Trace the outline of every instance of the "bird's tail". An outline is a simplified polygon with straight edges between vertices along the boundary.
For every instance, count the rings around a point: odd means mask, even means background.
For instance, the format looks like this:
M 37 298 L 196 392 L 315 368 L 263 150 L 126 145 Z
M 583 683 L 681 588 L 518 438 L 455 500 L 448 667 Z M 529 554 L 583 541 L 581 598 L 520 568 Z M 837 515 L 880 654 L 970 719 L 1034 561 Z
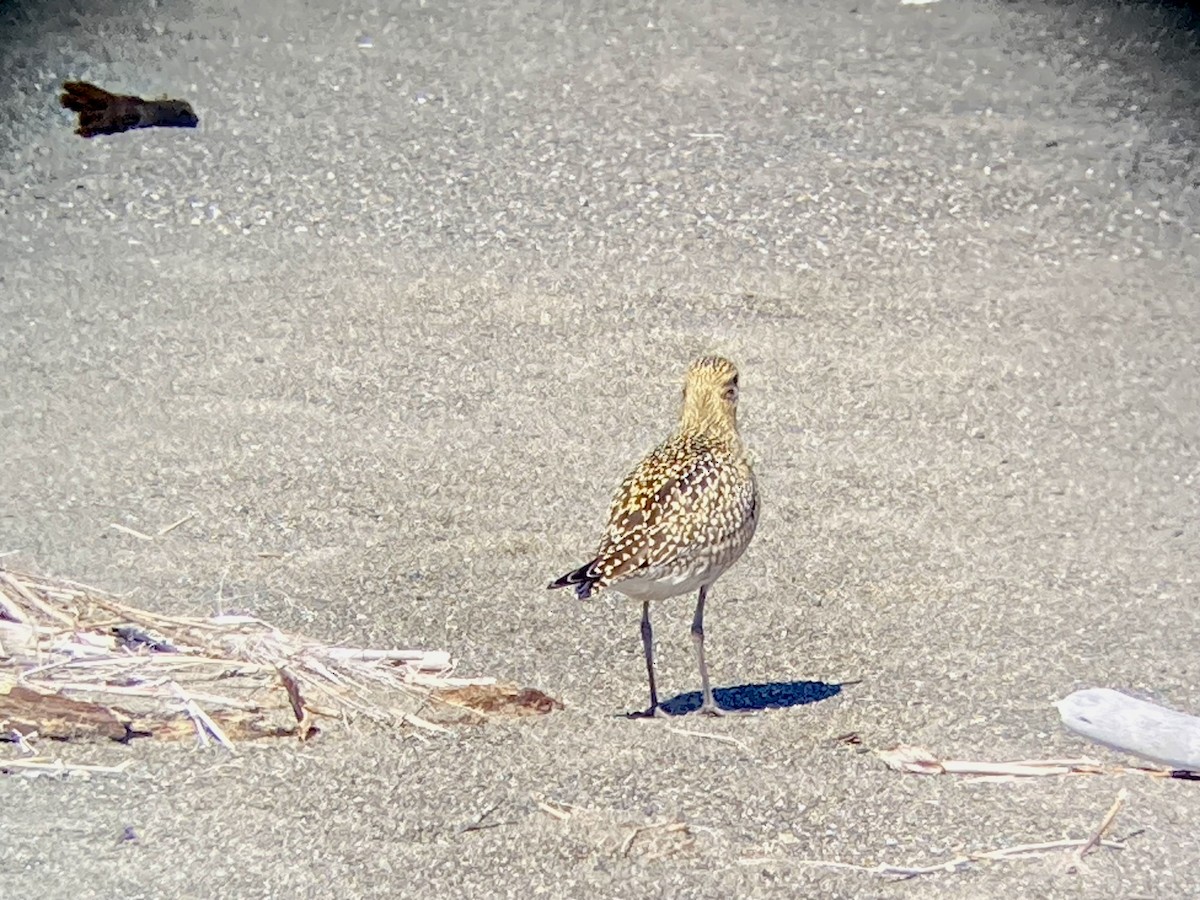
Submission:
M 580 600 L 589 598 L 594 589 L 598 590 L 603 587 L 602 577 L 596 566 L 597 560 L 593 560 L 579 568 L 568 573 L 548 585 L 548 589 L 556 589 L 566 587 L 572 587 Z

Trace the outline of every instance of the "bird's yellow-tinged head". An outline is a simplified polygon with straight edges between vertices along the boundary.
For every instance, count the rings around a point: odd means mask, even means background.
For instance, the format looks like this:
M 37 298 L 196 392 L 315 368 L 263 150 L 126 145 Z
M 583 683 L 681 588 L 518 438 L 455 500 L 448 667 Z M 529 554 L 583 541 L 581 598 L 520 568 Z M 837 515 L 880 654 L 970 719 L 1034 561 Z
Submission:
M 716 356 L 704 356 L 693 361 L 686 374 L 683 392 L 683 410 L 681 418 L 681 430 L 706 432 L 736 436 L 737 425 L 736 414 L 738 395 L 738 371 L 735 365 L 727 359 Z

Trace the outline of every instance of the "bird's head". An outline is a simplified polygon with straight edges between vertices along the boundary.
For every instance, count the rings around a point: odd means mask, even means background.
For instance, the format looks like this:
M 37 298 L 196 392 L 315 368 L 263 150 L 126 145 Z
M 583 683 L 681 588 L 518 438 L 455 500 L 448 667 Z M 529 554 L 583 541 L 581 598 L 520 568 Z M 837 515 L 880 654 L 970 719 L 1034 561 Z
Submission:
M 735 365 L 727 359 L 716 356 L 706 356 L 693 361 L 686 374 L 683 392 L 683 410 L 681 420 L 681 429 L 687 431 L 713 432 L 724 435 L 736 435 L 736 413 L 738 397 L 738 371 Z

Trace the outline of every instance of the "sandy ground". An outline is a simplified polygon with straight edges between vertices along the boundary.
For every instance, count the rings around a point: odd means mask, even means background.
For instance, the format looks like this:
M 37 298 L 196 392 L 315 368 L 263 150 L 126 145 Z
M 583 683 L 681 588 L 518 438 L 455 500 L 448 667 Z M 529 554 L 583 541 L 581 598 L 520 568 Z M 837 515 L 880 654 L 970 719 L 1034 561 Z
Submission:
M 1198 39 L 1170 8 L 1092 3 L 665 1 L 648 6 L 437 1 L 394 5 L 205 2 L 5 5 L 0 72 L 0 548 L 6 564 L 125 591 L 155 610 L 243 609 L 330 641 L 450 649 L 466 674 L 490 674 L 552 692 L 567 708 L 542 720 L 464 729 L 447 738 L 367 731 L 225 753 L 146 744 L 51 748 L 71 762 L 135 761 L 129 776 L 83 781 L 0 779 L 0 895 L 30 897 L 488 896 L 1175 897 L 1200 894 L 1200 795 L 1186 783 L 1100 776 L 991 785 L 892 773 L 864 749 L 908 741 L 947 756 L 993 760 L 1105 754 L 1063 732 L 1051 703 L 1079 686 L 1108 685 L 1200 713 L 1200 510 Z M 727 704 L 786 706 L 724 720 L 627 721 L 646 700 L 635 607 L 608 595 L 582 604 L 544 584 L 587 558 L 620 475 L 672 426 L 682 369 L 701 351 L 725 352 L 742 365 L 742 431 L 755 452 L 766 512 L 751 551 L 715 588 L 708 619 L 713 675 Z M 54 94 L 64 77 L 193 102 L 202 126 L 79 140 Z M 1130 792 L 1112 833 L 1129 841 L 1070 873 L 1065 853 L 898 882 L 802 862 L 935 864 L 963 852 L 1088 835 L 1123 784 Z M 696 702 L 687 599 L 657 610 L 661 685 L 678 710 Z M 194 518 L 159 541 L 138 542 L 110 523 L 151 532 L 190 513 Z M 537 798 L 577 807 L 563 820 L 540 809 Z

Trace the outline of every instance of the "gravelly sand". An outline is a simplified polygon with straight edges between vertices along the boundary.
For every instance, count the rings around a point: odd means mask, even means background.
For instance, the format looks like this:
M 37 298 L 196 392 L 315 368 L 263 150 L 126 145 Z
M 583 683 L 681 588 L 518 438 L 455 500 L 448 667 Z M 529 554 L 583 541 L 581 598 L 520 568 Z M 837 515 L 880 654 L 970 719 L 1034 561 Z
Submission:
M 222 753 L 150 745 L 49 748 L 74 761 L 136 760 L 131 776 L 85 783 L 0 779 L 0 895 L 57 897 L 466 896 L 1180 897 L 1200 893 L 1200 801 L 1191 785 L 1133 778 L 1113 835 L 1138 835 L 1069 875 L 1064 854 L 891 884 L 868 874 L 797 865 L 804 859 L 931 864 L 961 852 L 1089 834 L 1121 786 L 1111 777 L 994 785 L 899 775 L 833 738 L 858 731 L 866 747 L 914 742 L 946 756 L 997 759 L 1104 754 L 1061 732 L 1052 702 L 1080 686 L 1112 686 L 1198 713 L 1200 359 L 1197 38 L 1171 9 L 1103 4 L 664 2 L 650 8 L 442 2 L 399 7 L 212 3 L 19 4 L 0 12 L 0 550 L 6 563 L 118 589 L 159 610 L 245 609 L 330 641 L 448 648 L 468 674 L 492 674 L 550 691 L 568 707 L 545 720 L 468 729 L 446 739 L 364 733 Z M 611 596 L 582 605 L 544 587 L 591 549 L 618 477 L 672 425 L 681 371 L 695 353 L 725 352 L 742 367 L 742 432 L 756 453 L 765 517 L 749 553 L 713 592 L 707 624 L 714 679 L 727 702 L 815 701 L 728 720 L 625 721 L 645 701 L 636 607 Z M 65 77 L 193 103 L 201 127 L 79 140 L 54 95 Z M 696 702 L 686 599 L 656 613 L 661 687 L 680 709 Z M 194 519 L 151 544 L 110 529 L 113 522 L 152 532 L 190 512 Z M 538 807 L 535 795 L 579 808 L 563 821 Z M 678 820 L 690 831 L 649 830 L 625 845 L 635 827 Z

